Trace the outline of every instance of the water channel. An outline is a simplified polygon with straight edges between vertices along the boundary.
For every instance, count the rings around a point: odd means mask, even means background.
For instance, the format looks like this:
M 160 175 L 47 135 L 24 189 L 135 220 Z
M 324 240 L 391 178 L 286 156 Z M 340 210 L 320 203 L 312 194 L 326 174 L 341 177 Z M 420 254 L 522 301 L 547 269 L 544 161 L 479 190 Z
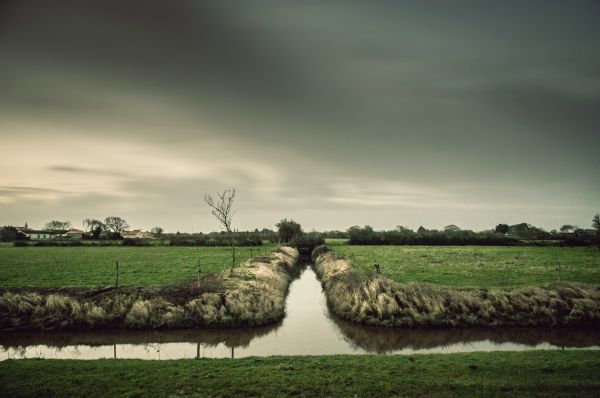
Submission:
M 298 278 L 292 282 L 286 304 L 286 317 L 278 324 L 267 327 L 243 329 L 152 331 L 126 331 L 122 330 L 77 332 L 11 333 L 0 335 L 0 360 L 15 358 L 80 359 L 123 358 L 151 359 L 214 358 L 285 355 L 381 354 L 447 353 L 483 351 L 512 351 L 550 349 L 600 349 L 600 330 L 512 328 L 493 329 L 467 328 L 424 330 L 405 330 L 367 327 L 338 319 L 330 315 L 321 286 L 312 268 L 308 265 L 302 269 Z

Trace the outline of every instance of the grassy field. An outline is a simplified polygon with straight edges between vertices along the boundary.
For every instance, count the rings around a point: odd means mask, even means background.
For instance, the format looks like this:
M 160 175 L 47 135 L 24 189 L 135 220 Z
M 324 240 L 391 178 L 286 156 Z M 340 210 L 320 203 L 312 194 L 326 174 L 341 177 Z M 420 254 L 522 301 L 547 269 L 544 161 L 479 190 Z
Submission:
M 347 245 L 348 239 L 327 238 L 329 239 L 325 239 L 325 244 L 328 246 L 332 247 L 344 245 Z
M 457 288 L 481 288 L 498 287 L 509 288 L 540 285 L 557 281 L 556 266 L 560 264 L 562 281 L 580 282 L 591 284 L 600 284 L 600 250 L 593 248 L 525 247 L 446 246 L 361 246 L 339 245 L 332 248 L 338 253 L 351 260 L 356 266 L 366 270 L 373 270 L 373 265 L 377 263 L 381 265 L 382 272 L 385 276 L 400 282 L 421 282 Z
M 520 397 L 528 396 L 577 397 L 596 396 L 600 395 L 600 380 L 596 377 L 600 371 L 600 356 L 594 351 L 537 351 L 403 356 L 371 356 L 273 357 L 268 358 L 183 360 L 171 361 L 113 360 L 82 361 L 60 360 L 11 360 L 0 363 L 0 381 L 4 395 L 14 397 L 63 396 L 196 396 L 200 397 L 243 396 L 308 396 L 362 397 L 377 396 L 493 396 L 498 395 Z
M 174 283 L 195 278 L 197 274 L 197 264 L 199 259 L 203 274 L 220 272 L 231 265 L 231 249 L 226 247 L 9 247 L 0 247 L 0 287 L 104 287 L 113 286 L 115 282 L 115 262 L 120 261 L 120 286 L 157 286 Z M 250 256 L 250 248 L 236 248 L 238 262 L 247 260 Z M 259 252 L 264 253 L 271 250 L 272 246 L 261 246 Z M 252 248 L 253 256 L 258 254 L 258 248 Z

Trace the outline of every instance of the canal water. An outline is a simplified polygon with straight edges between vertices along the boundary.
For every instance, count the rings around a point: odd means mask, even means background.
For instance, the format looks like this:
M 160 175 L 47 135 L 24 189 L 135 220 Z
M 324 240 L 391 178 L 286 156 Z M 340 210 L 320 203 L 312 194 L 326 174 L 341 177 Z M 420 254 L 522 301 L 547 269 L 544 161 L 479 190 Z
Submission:
M 0 360 L 15 358 L 88 359 L 113 358 L 134 358 L 141 359 L 222 358 L 256 356 L 295 355 L 372 354 L 444 353 L 487 351 L 511 351 L 553 349 L 600 349 L 600 331 L 594 330 L 513 328 L 491 329 L 478 329 L 466 328 L 426 330 L 404 330 L 368 327 L 337 319 L 330 315 L 320 283 L 311 267 L 306 265 L 302 270 L 298 278 L 291 283 L 286 305 L 286 316 L 281 323 L 263 328 L 212 330 L 139 331 L 64 332 L 42 333 L 14 333 L 0 335 Z

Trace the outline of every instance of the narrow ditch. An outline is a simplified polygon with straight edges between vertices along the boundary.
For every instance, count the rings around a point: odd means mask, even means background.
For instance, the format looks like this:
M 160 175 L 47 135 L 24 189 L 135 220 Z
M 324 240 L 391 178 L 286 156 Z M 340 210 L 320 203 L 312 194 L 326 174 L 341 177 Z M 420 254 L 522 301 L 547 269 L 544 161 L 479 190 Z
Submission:
M 95 359 L 104 358 L 171 359 L 204 357 L 209 358 L 235 358 L 251 356 L 361 354 L 376 353 L 387 354 L 439 353 L 486 351 L 508 351 L 546 349 L 600 349 L 600 331 L 583 331 L 570 329 L 476 328 L 432 329 L 401 329 L 370 327 L 338 319 L 330 314 L 323 290 L 312 264 L 306 262 L 299 264 L 299 275 L 291 282 L 286 302 L 286 317 L 279 323 L 259 328 L 132 331 L 126 330 L 40 333 L 36 332 L 0 335 L 0 360 L 12 358 Z

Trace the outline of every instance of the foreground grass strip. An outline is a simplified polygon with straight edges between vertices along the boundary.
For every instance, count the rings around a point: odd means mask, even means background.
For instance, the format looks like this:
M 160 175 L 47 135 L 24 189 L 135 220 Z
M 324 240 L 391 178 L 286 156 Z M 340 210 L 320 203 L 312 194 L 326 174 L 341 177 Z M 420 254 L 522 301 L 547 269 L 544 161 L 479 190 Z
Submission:
M 540 287 L 521 288 L 513 290 L 491 289 L 460 290 L 418 283 L 400 283 L 374 273 L 368 274 L 356 269 L 350 261 L 340 257 L 324 245 L 315 249 L 312 254 L 317 273 L 323 284 L 332 312 L 347 320 L 378 326 L 566 326 L 600 326 L 600 286 L 592 286 L 573 283 L 555 283 Z
M 140 328 L 230 327 L 264 325 L 282 320 L 285 313 L 285 297 L 298 261 L 298 250 L 290 247 L 280 247 L 266 255 L 253 258 L 234 270 L 233 274 L 225 273 L 211 279 L 207 286 L 196 288 L 192 280 L 191 286 L 176 286 L 159 289 L 108 289 L 66 293 L 31 290 L 25 291 L 8 291 L 0 295 L 0 330 L 18 330 L 29 329 L 46 330 L 66 328 L 119 327 Z
M 533 352 L 509 352 L 396 356 L 271 357 L 267 358 L 181 360 L 173 361 L 109 360 L 85 361 L 57 360 L 11 360 L 0 363 L 0 382 L 5 396 L 20 397 L 59 396 L 188 396 L 209 397 L 250 396 L 272 397 L 283 396 L 319 396 L 348 397 L 412 396 L 451 397 L 504 395 L 502 396 L 591 397 L 600 395 L 600 357 L 596 351 L 537 351 Z

